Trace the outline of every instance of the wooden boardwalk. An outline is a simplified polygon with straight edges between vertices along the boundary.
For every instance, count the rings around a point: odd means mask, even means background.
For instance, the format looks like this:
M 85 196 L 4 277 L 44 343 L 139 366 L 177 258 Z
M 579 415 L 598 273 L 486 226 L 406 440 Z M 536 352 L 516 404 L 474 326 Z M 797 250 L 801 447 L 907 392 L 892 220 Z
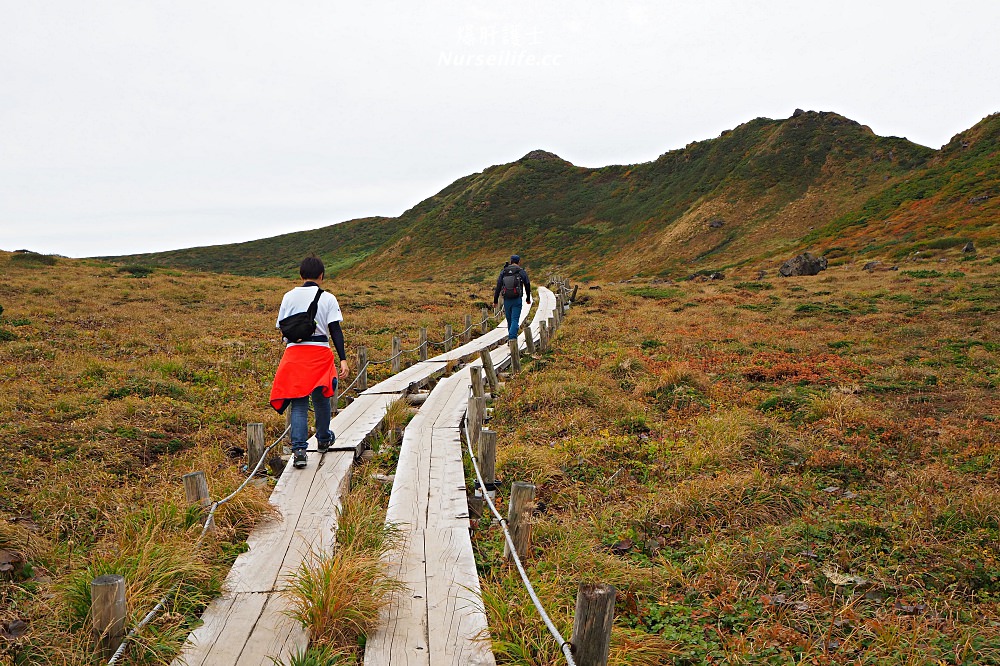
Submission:
M 248 539 L 248 551 L 238 557 L 225 581 L 223 596 L 210 603 L 203 616 L 203 624 L 192 633 L 173 666 L 273 666 L 273 658 L 286 662 L 290 655 L 305 649 L 308 643 L 307 633 L 286 614 L 288 603 L 282 592 L 288 575 L 295 570 L 310 551 L 329 551 L 333 545 L 340 498 L 348 487 L 355 453 L 383 421 L 387 407 L 409 389 L 444 371 L 450 362 L 475 354 L 506 339 L 506 325 L 456 349 L 410 367 L 369 389 L 333 418 L 332 427 L 337 436 L 335 448 L 321 456 L 315 452 L 315 437 L 310 442 L 310 461 L 305 469 L 295 470 L 287 466 L 269 499 L 280 517 L 258 527 Z M 522 322 L 527 317 L 528 308 L 522 310 Z
M 467 410 L 471 382 L 467 372 L 460 372 L 440 381 L 405 431 L 386 520 L 402 527 L 405 538 L 399 549 L 386 558 L 390 574 L 405 583 L 405 589 L 395 595 L 383 615 L 379 626 L 366 643 L 365 666 L 495 666 L 471 543 L 460 427 Z M 538 338 L 538 322 L 550 318 L 557 304 L 551 291 L 540 287 L 535 320 L 519 338 L 519 347 L 525 347 L 525 333 Z M 490 353 L 495 366 L 499 368 L 510 362 L 509 348 L 505 345 Z M 478 359 L 470 365 L 482 365 Z

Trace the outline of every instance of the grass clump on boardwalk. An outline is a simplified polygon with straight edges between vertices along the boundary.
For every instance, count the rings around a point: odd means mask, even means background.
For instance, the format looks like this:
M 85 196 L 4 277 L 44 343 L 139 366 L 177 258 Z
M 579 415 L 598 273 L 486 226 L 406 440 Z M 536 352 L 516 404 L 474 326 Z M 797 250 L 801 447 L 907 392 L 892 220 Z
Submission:
M 302 562 L 291 578 L 286 595 L 291 599 L 292 607 L 291 613 L 308 631 L 313 646 L 348 654 L 359 649 L 368 633 L 378 622 L 380 611 L 389 601 L 392 594 L 404 586 L 386 574 L 380 559 L 398 543 L 400 536 L 397 526 L 385 524 L 384 490 L 369 480 L 355 488 L 346 496 L 338 513 L 337 545 L 331 554 L 314 552 Z

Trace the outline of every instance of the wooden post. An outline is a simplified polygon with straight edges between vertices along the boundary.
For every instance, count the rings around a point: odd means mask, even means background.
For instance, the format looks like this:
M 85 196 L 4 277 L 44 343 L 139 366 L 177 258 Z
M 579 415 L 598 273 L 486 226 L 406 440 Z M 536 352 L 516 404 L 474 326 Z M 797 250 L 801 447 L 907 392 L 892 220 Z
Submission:
M 561 323 L 563 316 L 564 312 L 563 305 L 563 298 L 561 294 L 556 296 L 556 301 L 557 301 L 555 310 L 557 322 Z
M 206 475 L 203 471 L 189 473 L 184 475 L 183 480 L 187 502 L 191 504 L 198 502 L 203 507 L 210 506 L 210 501 L 209 492 Z
M 495 368 L 489 350 L 485 349 L 480 351 L 480 355 L 487 380 L 489 384 L 492 395 L 496 397 L 499 387 L 499 383 Z
M 578 288 L 579 288 L 579 284 L 575 285 L 574 285 L 570 299 L 571 303 L 576 301 Z
M 366 367 L 368 360 L 366 347 L 360 346 L 358 349 L 358 369 L 359 373 L 358 382 L 358 391 L 364 391 L 368 389 L 368 372 Z
M 539 324 L 540 329 L 539 332 L 539 351 L 545 353 L 548 349 L 548 340 L 547 325 L 545 321 L 540 321 Z
M 248 471 L 252 471 L 257 465 L 263 456 L 265 446 L 264 427 L 263 423 L 247 423 L 247 441 Z
M 426 361 L 428 358 L 427 327 L 421 327 L 419 331 L 419 357 L 420 361 Z
M 514 339 L 509 339 L 508 343 L 511 359 L 511 369 L 513 373 L 520 372 L 521 369 L 518 340 Z
M 581 583 L 578 590 L 571 643 L 574 660 L 578 666 L 607 666 L 608 657 L 614 614 L 616 590 L 612 585 L 592 583 Z
M 470 366 L 469 371 L 470 369 L 472 391 L 473 397 L 485 397 L 485 393 L 482 372 L 482 368 L 474 366 Z
M 107 661 L 113 656 L 125 638 L 125 622 L 127 609 L 126 598 L 126 586 L 124 576 L 117 574 L 101 575 L 91 581 L 91 616 L 96 647 L 103 661 Z
M 465 314 L 465 328 L 461 339 L 463 343 L 467 343 L 471 341 L 472 337 L 472 314 Z
M 557 325 L 558 323 L 555 315 L 551 315 L 548 321 L 549 331 L 549 342 L 550 344 L 557 330 Z
M 508 516 L 508 524 L 518 557 L 523 561 L 526 557 L 531 539 L 531 516 L 534 506 L 534 500 L 536 487 L 532 484 L 524 482 L 513 482 L 511 489 Z M 509 545 L 505 541 L 504 558 L 512 559 L 509 549 Z
M 445 333 L 444 348 L 446 352 L 451 350 L 452 346 L 453 330 L 451 324 L 445 324 Z
M 285 431 L 284 440 L 285 444 L 290 444 L 291 438 L 290 430 L 291 420 L 291 410 L 290 406 L 287 406 L 284 412 L 285 426 L 286 426 Z
M 469 400 L 466 425 L 470 445 L 473 451 L 478 450 L 479 439 L 482 429 L 485 417 L 485 397 L 471 397 Z
M 527 353 L 530 354 L 535 354 L 535 345 L 534 341 L 533 334 L 530 324 L 525 327 L 525 337 Z
M 496 478 L 495 480 L 496 458 L 497 434 L 495 431 L 485 429 L 480 433 L 479 440 L 479 448 L 477 454 L 477 460 L 485 486 L 482 490 L 484 494 L 488 494 L 492 500 L 495 496 Z
M 489 330 L 489 321 L 490 317 L 488 308 L 482 308 L 481 327 L 481 334 L 486 335 Z
M 392 336 L 391 353 L 392 358 L 391 369 L 393 374 L 399 373 L 401 366 L 401 339 L 397 336 Z
M 204 472 L 199 471 L 187 474 L 183 476 L 183 481 L 185 490 L 186 498 L 189 504 L 199 503 L 203 511 L 207 509 L 211 506 L 211 501 L 206 477 Z M 209 531 L 215 531 L 214 518 L 209 525 Z M 204 525 L 204 519 L 200 522 Z

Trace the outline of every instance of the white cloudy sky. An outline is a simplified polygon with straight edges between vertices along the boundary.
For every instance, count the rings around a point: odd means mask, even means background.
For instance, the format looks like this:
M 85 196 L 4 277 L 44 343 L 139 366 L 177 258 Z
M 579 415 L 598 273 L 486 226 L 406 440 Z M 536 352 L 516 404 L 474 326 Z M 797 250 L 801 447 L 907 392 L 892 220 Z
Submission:
M 459 177 L 544 147 L 581 166 L 642 162 L 696 139 L 710 138 L 756 116 L 787 117 L 796 108 L 838 111 L 886 135 L 898 135 L 935 148 L 1000 108 L 1000 3 L 995 0 L 842 0 L 822 3 L 799 0 L 571 0 L 420 2 L 320 0 L 0 0 L 0 250 L 26 249 L 75 256 L 140 252 L 249 240 L 370 215 L 396 215 Z

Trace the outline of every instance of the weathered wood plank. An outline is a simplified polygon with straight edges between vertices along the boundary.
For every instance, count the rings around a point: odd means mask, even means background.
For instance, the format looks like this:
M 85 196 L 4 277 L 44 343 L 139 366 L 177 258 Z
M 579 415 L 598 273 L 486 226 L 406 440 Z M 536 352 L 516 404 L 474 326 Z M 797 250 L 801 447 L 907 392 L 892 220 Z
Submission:
M 490 645 L 486 615 L 482 604 L 480 587 L 467 525 L 449 528 L 429 529 L 425 531 L 425 552 L 427 563 L 427 613 L 429 632 L 430 664 L 446 666 L 492 666 L 496 664 Z
M 428 528 L 454 527 L 468 530 L 468 507 L 462 457 L 462 445 L 460 431 L 456 427 L 448 429 L 434 429 L 431 434 L 430 480 L 427 501 L 426 523 Z
M 390 603 L 382 610 L 379 625 L 366 642 L 364 662 L 367 666 L 431 666 L 428 644 L 428 635 L 426 595 L 426 560 L 423 529 L 417 529 L 406 533 L 406 539 L 402 547 L 385 558 L 388 574 L 404 583 L 404 589 L 394 594 Z

